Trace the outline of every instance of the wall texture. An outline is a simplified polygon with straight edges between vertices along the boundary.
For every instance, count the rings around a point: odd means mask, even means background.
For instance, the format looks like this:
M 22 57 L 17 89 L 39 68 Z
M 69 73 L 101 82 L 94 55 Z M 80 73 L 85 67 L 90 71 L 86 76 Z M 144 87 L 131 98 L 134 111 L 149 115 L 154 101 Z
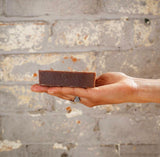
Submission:
M 160 78 L 160 0 L 0 0 L 0 157 L 103 157 L 160 157 L 160 104 L 138 104 L 130 103 L 115 105 L 105 105 L 92 108 L 88 108 L 80 104 L 75 104 L 45 94 L 31 93 L 30 86 L 38 81 L 36 72 L 40 69 L 69 70 L 72 71 L 95 71 L 98 75 L 110 71 L 121 71 L 131 76 L 147 78 Z M 67 113 L 66 107 L 71 106 L 73 112 Z

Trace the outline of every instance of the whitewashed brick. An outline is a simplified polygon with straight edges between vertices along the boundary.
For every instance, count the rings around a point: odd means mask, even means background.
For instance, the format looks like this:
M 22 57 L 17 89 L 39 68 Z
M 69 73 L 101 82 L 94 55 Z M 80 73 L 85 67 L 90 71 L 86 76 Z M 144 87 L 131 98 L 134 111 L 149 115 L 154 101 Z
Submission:
M 45 114 L 41 116 L 34 116 L 27 114 L 12 114 L 14 115 L 4 116 L 1 119 L 3 131 L 2 139 L 14 140 L 13 141 L 18 139 L 19 140 L 23 143 L 54 143 L 60 143 L 76 143 L 89 145 L 91 142 L 94 146 L 98 144 L 97 137 L 96 133 L 94 131 L 95 123 L 95 119 L 85 115 L 78 115 L 71 118 L 69 118 L 64 115 L 56 114 L 58 115 L 49 114 Z M 77 120 L 80 120 L 80 124 L 77 124 Z
M 120 155 L 124 157 L 144 157 L 142 156 L 147 157 L 156 157 L 156 156 L 158 157 L 159 153 L 160 155 L 159 145 L 151 144 L 146 145 L 142 144 L 140 145 L 121 145 L 120 148 L 120 153 L 121 151 Z
M 93 48 L 100 48 L 98 47 L 109 49 L 116 49 L 120 47 L 123 49 L 127 49 L 131 47 L 132 45 L 132 41 L 128 39 L 132 38 L 131 37 L 131 30 L 130 32 L 131 27 L 131 23 L 132 22 L 120 20 L 122 21 L 116 20 L 104 20 L 100 21 L 60 21 L 54 24 L 53 27 L 53 39 L 52 37 L 53 42 L 51 46 L 58 48 L 62 47 L 67 48 L 84 48 L 88 47 Z
M 43 22 L 21 22 L 17 23 L 0 23 L 0 50 L 3 51 L 26 51 L 33 52 L 41 50 L 43 46 L 43 44 L 45 44 L 46 37 L 48 36 L 48 32 L 49 32 L 47 24 Z
M 9 147 L 8 149 L 10 150 L 6 151 L 3 151 L 1 149 L 0 156 L 3 157 L 12 157 L 10 156 L 15 157 L 19 157 L 24 156 L 22 157 L 27 157 L 27 155 L 25 145 L 22 145 L 20 148 L 16 149 L 12 149 L 12 147 Z M 5 147 L 7 150 L 7 146 L 8 147 L 6 144 L 6 147 L 4 145 L 4 150 L 5 150 Z
M 62 53 L 44 54 L 40 54 L 26 55 L 28 54 L 22 55 L 9 55 L 1 56 L 0 59 L 0 81 L 3 82 L 27 82 L 38 83 L 38 70 L 51 70 L 51 69 L 55 70 L 70 71 L 95 71 L 95 69 L 93 63 L 95 60 L 95 54 L 92 52 L 84 53 Z
M 143 20 L 135 20 L 134 23 L 134 39 L 135 47 L 151 47 L 158 48 L 159 51 L 160 39 L 160 20 L 153 20 L 145 19 Z
M 160 55 L 159 50 L 132 50 L 130 51 L 107 51 L 103 53 L 98 54 L 98 56 L 96 59 L 96 69 L 97 75 L 108 72 L 122 72 L 129 75 L 134 77 L 149 78 L 160 78 L 160 71 L 159 73 L 160 66 L 159 61 L 160 63 Z
M 111 146 L 100 146 L 84 147 L 76 147 L 76 149 L 72 150 L 74 152 L 70 155 L 74 156 L 79 157 L 119 157 L 119 153 L 116 149 L 114 145 L 109 145 Z
M 5 86 L 1 85 L 0 88 L 0 112 L 3 113 L 7 113 L 24 112 L 28 111 L 29 113 L 38 114 L 42 114 L 47 111 L 50 112 L 55 110 L 54 106 L 55 102 L 55 101 L 54 97 L 47 97 L 45 94 L 41 93 L 42 94 L 33 92 L 30 90 L 30 86 L 15 86 L 17 85 L 9 86 Z
M 69 2 L 65 0 L 26 0 L 11 0 L 13 1 L 6 0 L 6 14 L 10 16 L 33 16 L 48 15 L 61 16 L 65 16 L 69 15 L 71 16 L 78 15 L 93 14 L 97 13 L 98 9 L 98 0 L 75 0 L 70 0 Z
M 126 114 L 121 114 L 119 115 L 111 115 L 104 119 L 101 119 L 99 123 L 101 139 L 101 143 L 110 144 L 114 143 L 121 144 L 129 144 L 127 143 L 136 144 L 158 144 L 160 139 L 159 134 L 160 127 L 159 126 L 159 117 L 150 116 L 150 117 L 143 115 L 138 115 L 133 116 Z
M 154 0 L 132 0 L 134 1 L 127 0 L 123 0 L 123 2 L 118 0 L 102 0 L 102 8 L 103 12 L 110 13 L 120 14 L 131 15 L 160 15 L 160 1 Z

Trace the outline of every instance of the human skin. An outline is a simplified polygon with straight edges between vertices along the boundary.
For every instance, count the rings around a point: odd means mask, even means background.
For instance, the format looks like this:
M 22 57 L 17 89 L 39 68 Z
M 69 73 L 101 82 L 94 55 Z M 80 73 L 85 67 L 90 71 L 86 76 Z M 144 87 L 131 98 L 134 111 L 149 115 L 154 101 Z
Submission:
M 87 89 L 81 88 L 59 87 L 47 87 L 36 84 L 31 87 L 32 92 L 40 92 L 40 93 L 44 92 L 51 95 L 67 100 L 73 101 L 75 97 L 76 96 L 80 97 L 80 103 L 81 103 L 89 107 L 98 106 L 96 105 L 112 104 L 116 104 L 128 102 L 143 103 L 152 102 L 156 103 L 160 103 L 160 79 L 148 79 L 136 78 L 128 76 L 126 74 L 118 72 L 111 72 L 103 74 L 96 79 L 95 83 L 96 87 Z

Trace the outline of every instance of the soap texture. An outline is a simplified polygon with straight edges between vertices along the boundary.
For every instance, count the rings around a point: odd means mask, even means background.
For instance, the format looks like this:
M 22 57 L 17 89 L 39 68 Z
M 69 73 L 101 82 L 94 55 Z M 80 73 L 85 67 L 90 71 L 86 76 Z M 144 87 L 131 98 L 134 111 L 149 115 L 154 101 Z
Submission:
M 79 72 L 61 71 L 55 71 L 43 70 L 39 70 L 39 84 L 43 86 L 61 87 L 74 87 L 87 88 L 91 88 L 95 87 L 95 81 L 96 73 L 94 72 Z

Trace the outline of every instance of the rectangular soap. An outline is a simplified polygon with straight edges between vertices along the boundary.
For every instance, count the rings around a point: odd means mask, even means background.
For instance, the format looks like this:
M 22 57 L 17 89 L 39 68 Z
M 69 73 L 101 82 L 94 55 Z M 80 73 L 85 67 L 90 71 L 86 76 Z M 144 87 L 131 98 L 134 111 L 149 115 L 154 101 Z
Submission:
M 94 72 L 79 72 L 61 71 L 55 71 L 43 70 L 39 70 L 39 84 L 43 86 L 61 87 L 75 87 L 86 88 L 90 88 L 95 87 L 95 81 L 96 73 Z

